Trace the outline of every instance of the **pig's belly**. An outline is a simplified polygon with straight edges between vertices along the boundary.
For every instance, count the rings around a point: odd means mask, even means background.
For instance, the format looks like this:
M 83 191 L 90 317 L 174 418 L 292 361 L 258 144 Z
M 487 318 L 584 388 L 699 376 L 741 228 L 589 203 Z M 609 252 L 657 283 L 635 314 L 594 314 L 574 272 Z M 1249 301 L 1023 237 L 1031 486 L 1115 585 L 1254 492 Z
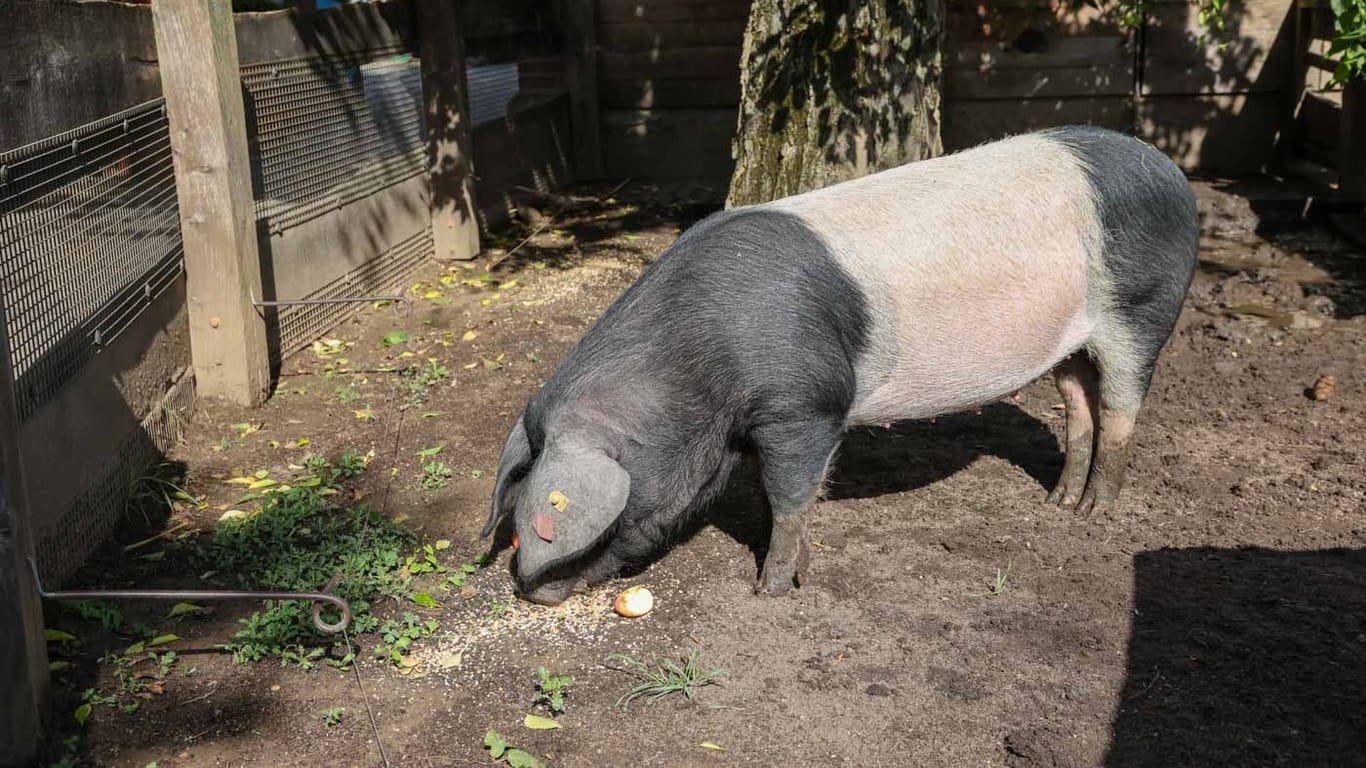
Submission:
M 896 318 L 894 329 L 882 328 L 881 343 L 875 343 L 858 366 L 860 379 L 856 398 L 848 418 L 850 424 L 876 424 L 929 417 L 972 409 L 1008 396 L 1050 371 L 1054 366 L 1085 345 L 1094 327 L 1078 285 L 1035 284 L 1035 289 L 990 291 L 964 303 L 962 294 L 926 292 L 911 310 Z

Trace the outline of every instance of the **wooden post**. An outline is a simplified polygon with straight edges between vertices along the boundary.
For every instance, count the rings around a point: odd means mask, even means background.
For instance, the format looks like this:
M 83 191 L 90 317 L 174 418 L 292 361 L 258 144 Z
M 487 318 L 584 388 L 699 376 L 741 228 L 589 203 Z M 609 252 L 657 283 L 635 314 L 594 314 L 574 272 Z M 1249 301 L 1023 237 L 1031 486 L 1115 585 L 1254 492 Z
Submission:
M 223 398 L 242 405 L 259 405 L 268 394 L 270 379 L 265 318 L 251 300 L 262 297 L 261 271 L 235 31 L 230 0 L 153 0 L 152 9 L 162 85 L 168 112 L 186 267 L 188 312 L 197 394 Z
M 600 180 L 604 174 L 597 76 L 597 53 L 594 0 L 565 0 L 563 17 L 566 77 L 570 94 L 575 176 L 579 180 Z
M 42 609 L 28 560 L 34 553 L 22 465 L 17 440 L 19 423 L 16 415 L 13 371 L 10 363 L 7 328 L 0 312 L 0 628 L 0 714 L 0 766 L 23 765 L 34 757 L 40 742 L 42 721 L 48 693 L 48 666 Z
M 460 23 L 460 3 L 456 0 L 417 0 L 417 13 L 420 64 L 427 134 L 428 176 L 435 257 L 442 260 L 473 259 L 479 252 L 479 230 L 473 202 L 471 147 L 464 39 Z
M 1339 176 L 1339 195 L 1342 203 L 1353 206 L 1366 205 L 1366 137 L 1366 102 L 1366 81 L 1358 79 L 1349 82 L 1344 86 L 1341 116 Z
M 1281 113 L 1274 158 L 1275 162 L 1274 169 L 1284 171 L 1293 163 L 1300 139 L 1299 112 L 1307 84 L 1308 70 L 1308 57 L 1312 20 L 1306 17 L 1307 0 L 1295 0 L 1290 11 L 1290 21 L 1292 46 L 1290 60 L 1290 74 L 1282 94 L 1284 101 Z

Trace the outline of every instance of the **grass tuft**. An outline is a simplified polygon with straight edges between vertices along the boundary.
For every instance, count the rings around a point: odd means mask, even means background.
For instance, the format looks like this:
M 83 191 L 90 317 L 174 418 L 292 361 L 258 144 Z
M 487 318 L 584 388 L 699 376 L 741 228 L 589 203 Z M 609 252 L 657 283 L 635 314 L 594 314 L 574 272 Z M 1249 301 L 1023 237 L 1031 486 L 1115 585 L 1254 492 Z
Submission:
M 699 650 L 694 647 L 689 652 L 681 665 L 672 659 L 656 659 L 649 664 L 623 654 L 612 654 L 608 659 L 622 664 L 621 670 L 637 678 L 641 682 L 617 700 L 617 706 L 626 707 L 634 700 L 641 698 L 652 701 L 674 694 L 682 694 L 685 699 L 691 700 L 699 688 L 711 685 L 718 685 L 727 674 L 726 669 L 718 668 L 704 670 L 699 664 Z

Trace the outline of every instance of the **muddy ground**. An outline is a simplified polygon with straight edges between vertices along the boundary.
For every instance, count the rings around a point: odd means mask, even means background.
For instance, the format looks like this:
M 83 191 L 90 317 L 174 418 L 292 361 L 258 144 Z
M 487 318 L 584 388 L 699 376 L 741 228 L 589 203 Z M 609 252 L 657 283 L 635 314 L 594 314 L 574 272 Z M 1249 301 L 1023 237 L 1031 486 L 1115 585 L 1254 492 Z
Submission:
M 307 672 L 271 661 L 239 666 L 218 649 L 250 605 L 224 604 L 209 616 L 165 623 L 166 605 L 128 607 L 126 614 L 180 635 L 174 646 L 194 675 L 175 674 L 131 716 L 98 706 L 87 724 L 86 759 L 98 766 L 375 766 L 435 766 L 490 765 L 482 740 L 487 728 L 555 766 L 1366 766 L 1366 295 L 1363 252 L 1314 227 L 1259 234 L 1259 215 L 1230 184 L 1201 183 L 1205 228 L 1202 264 L 1177 332 L 1162 359 L 1140 424 L 1126 496 L 1117 511 L 1087 518 L 1042 503 L 1060 468 L 1061 401 L 1050 380 L 1035 382 L 1018 399 L 971 413 L 849 434 L 825 500 L 814 512 L 812 580 L 791 599 L 760 599 L 750 593 L 763 526 L 732 500 L 710 513 L 713 520 L 644 571 L 552 609 L 517 602 L 511 595 L 506 549 L 430 615 L 442 625 L 412 656 L 421 663 L 406 674 L 362 651 L 357 674 L 324 667 Z M 177 455 L 206 506 L 182 505 L 167 524 L 208 531 L 242 491 L 224 480 L 265 467 L 281 473 L 311 450 L 333 458 L 349 447 L 377 452 L 358 488 L 379 508 L 433 539 L 450 539 L 447 562 L 464 563 L 489 548 L 475 536 L 485 518 L 500 444 L 524 402 L 590 323 L 685 226 L 713 208 L 706 190 L 661 190 L 635 185 L 613 191 L 587 188 L 530 214 L 523 232 L 540 231 L 509 257 L 518 237 L 470 268 L 431 266 L 421 277 L 411 318 L 372 308 L 328 336 L 344 341 L 346 365 L 308 350 L 283 362 L 278 393 L 256 412 L 201 402 Z M 608 654 L 678 656 L 691 646 L 728 676 L 695 696 L 615 707 L 631 680 L 606 665 Z M 80 575 L 84 586 L 197 582 L 173 553 L 149 563 L 112 548 Z M 525 730 L 537 664 L 577 678 L 559 730 Z M 128 642 L 54 611 L 53 623 L 81 634 L 89 650 L 59 682 L 59 691 L 111 684 L 93 649 Z M 408 410 L 390 367 L 408 362 L 436 356 L 453 374 Z M 658 599 L 654 613 L 632 621 L 611 614 L 612 597 L 633 583 L 647 585 Z M 423 491 L 418 451 L 439 444 L 453 475 L 445 488 Z M 475 279 L 491 260 L 500 260 L 483 286 L 441 285 L 441 276 Z M 1337 379 L 1330 398 L 1316 402 L 1307 391 L 1325 373 Z M 380 339 L 401 328 L 415 339 L 386 349 Z M 344 706 L 343 722 L 328 728 L 319 712 Z M 1006 577 L 1000 595 L 987 594 L 999 570 Z M 241 422 L 262 427 L 241 437 Z

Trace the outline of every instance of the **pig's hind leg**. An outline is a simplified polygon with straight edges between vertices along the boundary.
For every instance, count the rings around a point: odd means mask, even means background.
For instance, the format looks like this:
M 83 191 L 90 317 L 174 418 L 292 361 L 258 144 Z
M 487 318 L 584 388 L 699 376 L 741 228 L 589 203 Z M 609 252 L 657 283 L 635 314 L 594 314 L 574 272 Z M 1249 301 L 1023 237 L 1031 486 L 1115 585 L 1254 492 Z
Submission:
M 1064 400 L 1066 424 L 1065 429 L 1065 456 L 1064 465 L 1058 481 L 1047 498 L 1048 503 L 1071 507 L 1075 506 L 1084 493 L 1091 468 L 1094 449 L 1098 403 L 1098 375 L 1095 367 L 1085 352 L 1077 352 L 1056 367 L 1054 373 L 1057 387 Z
M 1159 354 L 1171 334 L 1180 310 L 1186 283 L 1180 264 L 1171 280 L 1160 274 L 1152 275 L 1147 286 L 1133 279 L 1118 289 L 1120 304 L 1100 324 L 1086 348 L 1098 373 L 1099 409 L 1091 470 L 1076 509 L 1080 514 L 1105 511 L 1117 501 L 1125 482 L 1130 453 L 1130 443 L 1140 409 L 1147 395 Z M 1135 282 L 1143 290 L 1134 290 Z
M 763 484 L 772 514 L 772 531 L 769 545 L 755 590 L 757 594 L 780 596 L 803 583 L 809 559 L 808 511 L 822 489 L 840 434 L 839 424 L 836 420 L 814 419 L 809 421 L 786 422 L 756 428 L 750 435 L 761 461 Z
M 1073 152 L 1088 178 L 1099 240 L 1088 271 L 1088 303 L 1094 327 L 1085 348 L 1098 373 L 1099 408 L 1090 473 L 1076 508 L 1082 513 L 1103 509 L 1116 502 L 1125 481 L 1131 435 L 1160 351 L 1172 333 L 1197 262 L 1199 218 L 1195 197 L 1184 174 L 1162 153 L 1135 138 L 1094 129 L 1072 127 L 1049 133 Z M 1075 482 L 1065 482 L 1063 496 L 1076 490 Z M 1068 467 L 1079 472 L 1079 463 L 1073 464 L 1069 445 Z

